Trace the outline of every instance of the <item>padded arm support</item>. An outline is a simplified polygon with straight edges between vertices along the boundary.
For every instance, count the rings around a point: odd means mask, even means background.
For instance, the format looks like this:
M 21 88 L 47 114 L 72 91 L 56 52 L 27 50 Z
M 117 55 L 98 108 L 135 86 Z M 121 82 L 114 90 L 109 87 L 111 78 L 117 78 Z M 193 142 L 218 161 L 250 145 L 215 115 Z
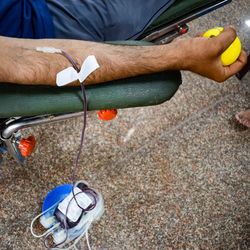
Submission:
M 152 105 L 160 104 L 170 99 L 175 93 L 181 83 L 181 76 L 179 71 L 168 71 L 164 72 L 118 80 L 100 84 L 86 86 L 86 90 L 88 110 L 108 109 L 119 108 L 125 108 Z M 82 111 L 83 107 L 82 96 L 80 87 L 60 87 L 38 86 L 27 86 L 4 83 L 0 83 L 0 118 L 6 118 L 18 116 L 29 116 L 49 114 L 55 114 Z M 133 43 L 130 41 L 125 44 L 147 45 L 150 43 L 140 42 Z M 123 42 L 115 42 L 120 44 Z
M 114 81 L 102 84 L 87 86 L 86 91 L 88 107 L 88 110 L 108 109 L 117 108 L 125 108 L 141 106 L 154 105 L 159 104 L 171 98 L 177 90 L 181 80 L 180 72 L 175 71 L 165 72 L 155 74 L 142 76 Z M 0 86 L 0 118 L 18 116 L 26 116 L 74 112 L 83 110 L 83 106 L 81 90 L 79 87 L 66 87 L 62 88 L 43 86 L 26 86 L 1 83 Z

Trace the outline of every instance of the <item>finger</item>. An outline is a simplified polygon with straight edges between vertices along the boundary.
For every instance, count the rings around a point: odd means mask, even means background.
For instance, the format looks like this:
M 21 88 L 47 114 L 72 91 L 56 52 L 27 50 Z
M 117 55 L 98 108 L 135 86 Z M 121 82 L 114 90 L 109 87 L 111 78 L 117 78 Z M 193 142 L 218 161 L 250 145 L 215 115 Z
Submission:
M 217 41 L 219 48 L 220 46 L 220 50 L 219 51 L 221 55 L 231 44 L 232 44 L 236 37 L 236 30 L 234 26 L 228 26 L 224 28 L 222 32 L 219 36 L 215 37 L 216 43 Z
M 242 50 L 240 55 L 236 62 L 231 65 L 227 66 L 226 69 L 226 75 L 229 77 L 239 72 L 244 66 L 247 62 L 247 56 L 246 52 Z
M 203 37 L 203 36 L 205 32 L 201 32 L 197 33 L 194 37 L 197 37 L 195 38 L 199 37 Z

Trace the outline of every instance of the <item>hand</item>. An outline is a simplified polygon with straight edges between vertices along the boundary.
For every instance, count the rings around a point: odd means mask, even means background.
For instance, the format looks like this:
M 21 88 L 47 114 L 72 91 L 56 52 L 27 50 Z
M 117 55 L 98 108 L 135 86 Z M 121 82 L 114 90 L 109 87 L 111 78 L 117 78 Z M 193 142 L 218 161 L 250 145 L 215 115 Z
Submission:
M 236 62 L 231 65 L 227 66 L 222 65 L 220 56 L 231 44 L 235 40 L 236 36 L 236 29 L 232 26 L 227 26 L 219 36 L 211 38 L 202 38 L 203 33 L 199 33 L 195 38 L 187 39 L 181 39 L 176 41 L 179 49 L 183 56 L 183 61 L 181 67 L 182 69 L 191 71 L 216 81 L 218 82 L 222 82 L 230 77 L 240 71 L 247 62 L 247 55 L 243 50 Z

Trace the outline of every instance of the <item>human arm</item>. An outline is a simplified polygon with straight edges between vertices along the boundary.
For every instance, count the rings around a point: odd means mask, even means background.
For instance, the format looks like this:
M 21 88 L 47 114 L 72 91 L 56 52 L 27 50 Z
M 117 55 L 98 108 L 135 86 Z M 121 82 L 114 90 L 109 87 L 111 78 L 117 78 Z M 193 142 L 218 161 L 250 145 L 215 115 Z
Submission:
M 36 51 L 34 48 L 48 46 L 63 50 L 70 54 L 76 61 L 79 67 L 88 55 L 95 55 L 101 67 L 88 77 L 84 83 L 91 84 L 139 75 L 146 74 L 168 70 L 188 70 L 220 82 L 225 80 L 240 70 L 246 64 L 246 55 L 243 51 L 238 60 L 232 65 L 228 67 L 222 67 L 220 60 L 220 55 L 232 42 L 235 39 L 236 33 L 232 27 L 227 27 L 218 37 L 212 38 L 202 38 L 198 37 L 189 39 L 180 39 L 166 45 L 150 46 L 123 46 L 75 40 L 51 39 L 41 39 L 37 40 L 29 39 L 20 39 L 0 37 L 0 82 L 10 82 L 22 84 L 35 84 L 55 85 L 56 74 L 67 67 L 71 66 L 70 62 L 60 54 L 49 54 Z
M 0 59 L 5 62 L 0 65 L 0 81 L 5 82 L 10 82 L 22 84 L 34 84 L 55 85 L 56 74 L 62 70 L 72 65 L 63 55 L 59 54 L 42 53 L 35 50 L 36 47 L 53 47 L 67 52 L 76 62 L 79 68 L 88 55 L 95 55 L 100 66 L 101 67 L 88 77 L 84 84 L 98 83 L 133 76 L 161 71 L 166 69 L 175 68 L 174 64 L 179 62 L 173 49 L 168 49 L 163 46 L 157 46 L 157 52 L 155 53 L 156 46 L 126 46 L 114 45 L 76 40 L 50 39 L 42 39 L 38 40 L 30 39 L 18 39 L 2 37 L 0 42 L 1 46 Z M 167 54 L 169 61 L 168 65 L 162 63 L 160 58 L 162 54 Z M 77 81 L 75 84 L 79 84 Z

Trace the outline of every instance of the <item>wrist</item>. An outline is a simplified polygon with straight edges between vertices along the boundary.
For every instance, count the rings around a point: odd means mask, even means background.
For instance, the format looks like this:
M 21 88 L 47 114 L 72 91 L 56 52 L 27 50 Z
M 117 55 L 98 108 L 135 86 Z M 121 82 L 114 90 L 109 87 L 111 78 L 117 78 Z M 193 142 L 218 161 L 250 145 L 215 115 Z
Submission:
M 193 56 L 191 52 L 190 54 L 190 49 L 192 45 L 192 39 L 182 38 L 177 40 L 176 39 L 176 44 L 175 44 L 178 61 L 179 62 L 178 64 L 179 70 L 190 70 L 192 64 L 192 60 Z
M 189 54 L 189 50 L 188 46 L 190 39 L 182 38 L 176 40 L 170 44 L 168 45 L 171 47 L 167 48 L 167 50 L 168 53 L 166 53 L 167 57 L 166 60 L 169 61 L 169 53 L 173 52 L 172 56 L 170 55 L 172 58 L 171 62 L 170 69 L 177 70 L 188 70 L 190 63 L 190 61 L 192 57 L 187 54 Z

